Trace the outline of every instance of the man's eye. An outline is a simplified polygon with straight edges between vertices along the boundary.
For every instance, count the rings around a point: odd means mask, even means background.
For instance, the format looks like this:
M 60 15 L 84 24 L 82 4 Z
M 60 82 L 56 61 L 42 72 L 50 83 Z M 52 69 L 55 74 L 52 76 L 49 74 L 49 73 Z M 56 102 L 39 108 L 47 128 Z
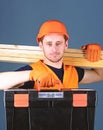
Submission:
M 47 47 L 48 46 L 52 46 L 52 43 L 50 42 L 46 42 Z
M 51 46 L 53 45 L 49 43 L 49 44 L 46 45 Z
M 58 46 L 62 44 L 61 42 L 57 42 L 56 45 Z

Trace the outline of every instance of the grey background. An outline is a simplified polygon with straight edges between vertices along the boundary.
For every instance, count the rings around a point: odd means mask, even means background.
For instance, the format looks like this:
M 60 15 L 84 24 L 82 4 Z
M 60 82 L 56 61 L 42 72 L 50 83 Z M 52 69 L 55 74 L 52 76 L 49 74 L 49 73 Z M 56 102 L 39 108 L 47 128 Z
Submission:
M 103 44 L 103 1 L 101 0 L 85 0 L 87 1 L 81 0 L 0 0 L 0 44 L 7 44 L 28 45 L 37 45 L 36 42 L 35 38 L 39 28 L 39 27 L 43 21 L 50 19 L 57 19 L 62 21 L 66 24 L 68 31 L 70 35 L 69 47 L 74 48 L 79 48 L 84 44 L 96 42 L 101 44 L 102 46 Z M 95 123 L 95 130 L 100 130 L 103 126 L 102 120 L 103 114 L 103 82 L 98 82 L 100 83 L 95 83 L 87 85 L 81 85 L 78 87 L 83 88 L 89 88 L 94 89 L 97 91 L 98 99 L 96 108 Z M 5 71 L 14 70 L 25 64 L 22 64 L 1 62 L 0 63 L 0 72 Z

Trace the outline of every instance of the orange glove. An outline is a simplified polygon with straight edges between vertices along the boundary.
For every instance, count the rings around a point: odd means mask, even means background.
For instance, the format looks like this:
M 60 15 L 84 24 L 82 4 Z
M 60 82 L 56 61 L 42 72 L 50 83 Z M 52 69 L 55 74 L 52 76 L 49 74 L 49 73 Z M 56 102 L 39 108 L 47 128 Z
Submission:
M 83 51 L 86 51 L 86 57 L 89 61 L 94 62 L 99 61 L 97 60 L 101 60 L 100 59 L 102 48 L 99 44 L 95 43 L 93 44 L 91 44 L 83 45 L 82 48 Z
M 29 76 L 30 80 L 35 81 L 36 85 L 37 85 L 39 90 L 40 90 L 40 87 L 52 87 L 59 83 L 60 81 L 56 79 L 55 78 L 51 73 L 46 71 L 47 70 L 40 70 L 42 71 L 38 70 L 40 71 L 34 70 L 33 69 L 30 73 L 30 78 Z

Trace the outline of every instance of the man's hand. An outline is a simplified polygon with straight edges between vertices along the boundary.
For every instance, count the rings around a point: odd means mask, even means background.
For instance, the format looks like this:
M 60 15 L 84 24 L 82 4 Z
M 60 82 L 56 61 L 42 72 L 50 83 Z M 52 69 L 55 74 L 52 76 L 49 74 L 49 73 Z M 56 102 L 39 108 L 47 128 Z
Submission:
M 39 91 L 40 89 L 40 87 L 45 87 L 43 88 L 47 87 L 50 88 L 48 87 L 52 87 L 61 82 L 55 78 L 54 75 L 49 72 L 48 72 L 44 70 L 40 71 L 36 70 L 32 70 L 30 74 L 30 80 L 35 81 L 36 86 L 38 86 Z
M 89 61 L 94 62 L 98 61 L 99 60 L 100 60 L 101 53 L 102 49 L 101 45 L 100 45 L 96 43 L 92 43 L 94 44 L 90 44 L 84 45 L 82 46 L 82 50 L 86 52 L 86 57 Z

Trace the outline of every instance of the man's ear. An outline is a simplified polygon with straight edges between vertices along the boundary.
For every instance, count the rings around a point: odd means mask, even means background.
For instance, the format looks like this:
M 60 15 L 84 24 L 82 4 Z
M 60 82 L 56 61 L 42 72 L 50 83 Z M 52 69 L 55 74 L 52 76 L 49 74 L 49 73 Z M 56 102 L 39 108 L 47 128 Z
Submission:
M 42 50 L 43 47 L 43 44 L 40 40 L 39 45 L 39 46 Z
M 67 39 L 66 44 L 66 48 L 65 49 L 69 48 L 68 47 L 68 43 L 69 44 Z

